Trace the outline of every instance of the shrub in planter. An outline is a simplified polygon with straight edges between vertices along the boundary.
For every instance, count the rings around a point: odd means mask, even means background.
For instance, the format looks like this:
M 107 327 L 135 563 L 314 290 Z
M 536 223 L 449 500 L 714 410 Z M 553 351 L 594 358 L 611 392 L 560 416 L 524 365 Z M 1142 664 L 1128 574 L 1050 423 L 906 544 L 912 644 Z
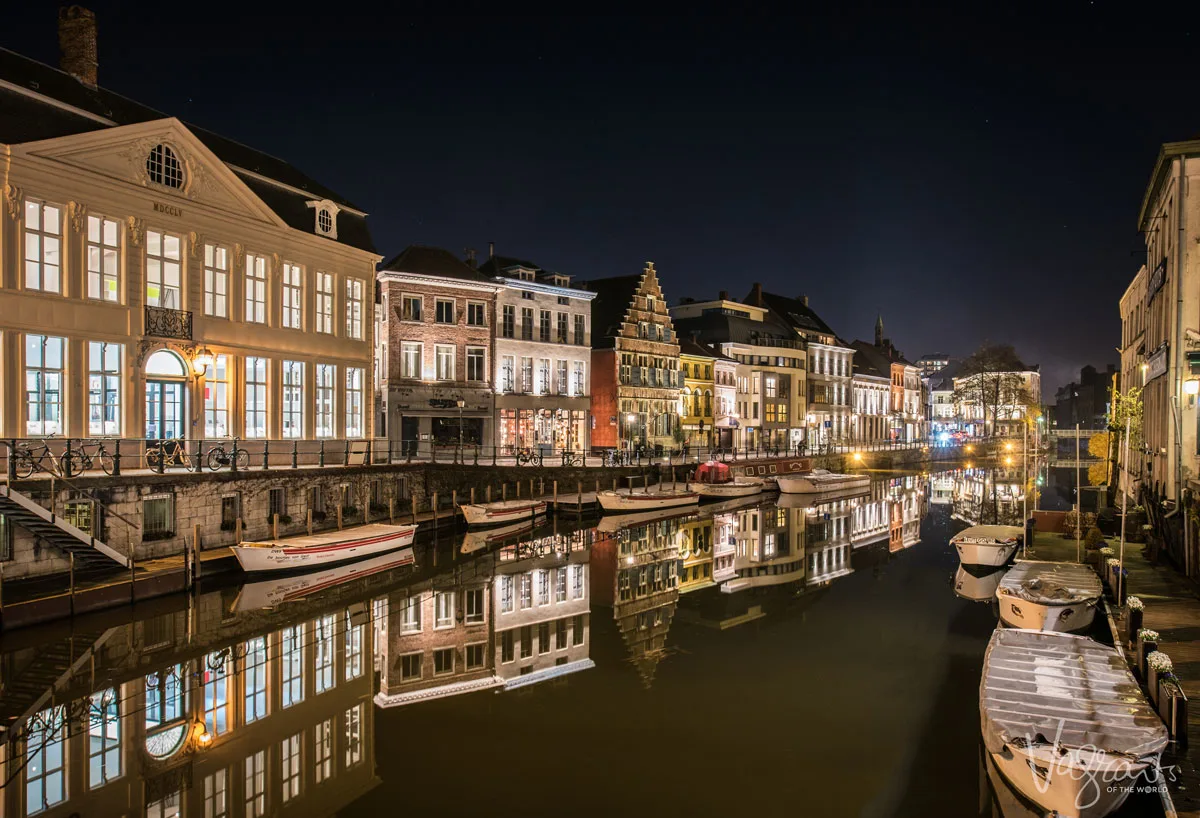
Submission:
M 1158 632 L 1150 629 L 1142 628 L 1137 633 L 1137 669 L 1140 676 L 1145 680 L 1147 671 L 1146 661 L 1149 654 L 1157 650 L 1158 644 L 1161 637 Z
M 1173 663 L 1167 654 L 1157 650 L 1146 656 L 1147 672 L 1147 684 L 1153 703 L 1157 706 L 1159 699 L 1159 679 L 1173 673 Z
M 1100 530 L 1093 526 L 1087 533 L 1084 544 L 1086 549 L 1091 550 L 1099 549 L 1104 546 L 1105 540 Z
M 1127 643 L 1132 644 L 1135 640 L 1138 633 L 1142 628 L 1144 613 L 1144 603 L 1137 596 L 1129 596 L 1126 600 L 1126 639 Z

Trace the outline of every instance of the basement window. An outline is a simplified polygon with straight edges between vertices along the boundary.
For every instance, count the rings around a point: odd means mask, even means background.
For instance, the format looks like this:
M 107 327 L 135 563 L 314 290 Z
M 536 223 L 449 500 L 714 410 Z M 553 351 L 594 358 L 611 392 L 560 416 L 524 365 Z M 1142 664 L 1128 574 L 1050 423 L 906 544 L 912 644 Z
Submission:
M 0 514 L 0 561 L 9 561 L 13 559 L 13 536 L 12 525 L 6 515 Z
M 174 499 L 172 494 L 149 495 L 143 499 L 142 515 L 143 519 L 142 532 L 142 541 L 150 541 L 174 538 L 175 516 Z

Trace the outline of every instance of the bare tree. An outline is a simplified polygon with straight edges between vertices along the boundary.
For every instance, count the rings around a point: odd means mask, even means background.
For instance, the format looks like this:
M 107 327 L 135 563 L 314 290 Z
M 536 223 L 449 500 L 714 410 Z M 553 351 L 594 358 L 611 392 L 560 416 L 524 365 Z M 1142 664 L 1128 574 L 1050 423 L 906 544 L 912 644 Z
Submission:
M 1031 395 L 1019 373 L 1025 369 L 1011 345 L 991 345 L 986 343 L 962 363 L 962 375 L 956 378 L 952 397 L 957 405 L 977 405 L 981 410 L 986 434 L 996 434 L 997 420 L 1002 416 L 1011 417 L 1020 409 L 1027 410 L 1036 404 L 1036 397 Z

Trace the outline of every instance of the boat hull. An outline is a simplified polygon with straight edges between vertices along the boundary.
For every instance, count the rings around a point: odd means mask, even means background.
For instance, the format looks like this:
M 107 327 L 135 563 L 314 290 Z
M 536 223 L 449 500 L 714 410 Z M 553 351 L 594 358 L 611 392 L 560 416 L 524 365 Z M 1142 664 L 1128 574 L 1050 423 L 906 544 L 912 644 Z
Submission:
M 468 525 L 473 526 L 487 526 L 509 524 L 524 520 L 528 520 L 545 514 L 547 509 L 547 503 L 540 501 L 521 504 L 462 504 L 460 508 Z
M 245 572 L 252 573 L 303 570 L 362 559 L 411 545 L 418 526 L 397 526 L 395 532 L 320 546 L 300 547 L 276 546 L 272 547 L 250 546 L 233 546 L 232 550 Z
M 397 568 L 414 564 L 414 554 L 411 546 L 379 555 L 374 557 L 299 574 L 275 576 L 243 586 L 233 606 L 234 611 L 239 612 L 273 607 L 307 597 L 326 589 L 368 576 Z
M 1005 565 L 1013 555 L 1018 547 L 1018 543 L 1005 543 L 997 544 L 956 542 L 954 545 L 961 563 L 965 565 L 974 565 L 996 567 Z
M 792 494 L 820 494 L 869 487 L 871 479 L 869 476 L 853 475 L 839 475 L 832 477 L 813 477 L 802 475 L 778 475 L 777 480 L 778 486 L 781 493 Z
M 965 566 L 960 565 L 955 575 L 955 594 L 962 598 L 977 602 L 990 602 L 996 595 L 997 589 L 1004 572 L 1000 570 L 993 571 L 981 576 L 977 576 L 968 571 Z
M 691 490 L 700 495 L 701 500 L 718 499 L 723 499 L 752 496 L 763 492 L 763 481 L 748 481 L 736 480 L 724 483 L 691 483 Z
M 1085 600 L 1069 604 L 1055 605 L 1034 602 L 1006 593 L 998 592 L 996 596 L 998 600 L 1001 620 L 1010 627 L 1068 633 L 1082 631 L 1092 624 L 1095 612 L 1095 601 Z
M 1154 775 L 1149 761 L 1135 761 L 1123 756 L 1114 756 L 1099 750 L 1079 751 L 1080 755 L 1072 762 L 1053 758 L 1053 748 L 1045 745 L 1025 750 L 1008 744 L 1001 753 L 991 753 L 991 758 L 1001 776 L 1019 793 L 1043 809 L 1065 818 L 1103 818 L 1120 808 L 1127 798 L 1132 787 L 1153 785 L 1145 777 Z M 1079 762 L 1088 759 L 1086 766 Z M 1038 771 L 1048 771 L 1044 776 Z
M 598 499 L 604 511 L 630 511 L 662 509 L 697 504 L 700 496 L 694 491 L 688 491 L 648 493 L 633 493 L 609 490 L 598 493 Z

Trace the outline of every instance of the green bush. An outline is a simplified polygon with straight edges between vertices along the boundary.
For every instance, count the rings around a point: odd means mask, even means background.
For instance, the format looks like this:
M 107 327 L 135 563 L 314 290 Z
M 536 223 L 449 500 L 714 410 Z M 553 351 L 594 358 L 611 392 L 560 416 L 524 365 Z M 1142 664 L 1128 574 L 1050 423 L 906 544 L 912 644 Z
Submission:
M 1091 550 L 1098 549 L 1104 546 L 1105 540 L 1100 530 L 1096 527 L 1092 527 L 1088 531 L 1085 538 L 1085 545 L 1086 549 Z

